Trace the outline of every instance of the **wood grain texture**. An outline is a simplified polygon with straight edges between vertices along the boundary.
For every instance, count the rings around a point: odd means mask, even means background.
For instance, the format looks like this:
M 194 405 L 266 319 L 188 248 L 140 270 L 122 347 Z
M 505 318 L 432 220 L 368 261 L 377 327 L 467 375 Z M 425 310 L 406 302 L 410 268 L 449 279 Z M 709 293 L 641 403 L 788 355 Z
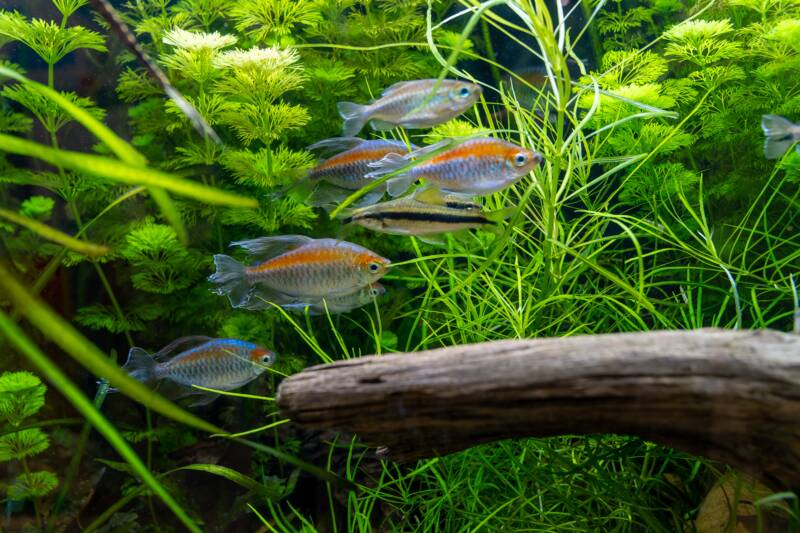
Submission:
M 610 433 L 634 435 L 698 455 L 725 462 L 758 478 L 774 488 L 800 489 L 800 336 L 765 330 L 741 331 L 708 329 L 691 331 L 665 331 L 490 342 L 414 353 L 365 357 L 312 367 L 283 381 L 277 399 L 282 414 L 305 426 L 355 432 L 364 442 L 381 447 L 381 453 L 398 461 L 441 455 L 491 441 L 515 437 Z

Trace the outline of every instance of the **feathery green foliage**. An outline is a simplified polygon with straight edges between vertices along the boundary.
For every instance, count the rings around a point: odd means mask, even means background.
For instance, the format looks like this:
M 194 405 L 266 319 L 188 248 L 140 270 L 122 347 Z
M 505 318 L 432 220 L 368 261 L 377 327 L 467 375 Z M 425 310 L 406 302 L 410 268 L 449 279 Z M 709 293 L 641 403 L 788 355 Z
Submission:
M 31 457 L 41 454 L 49 448 L 50 440 L 45 432 L 39 428 L 22 429 L 18 427 L 25 421 L 38 413 L 45 403 L 45 394 L 47 389 L 36 376 L 28 372 L 4 372 L 0 377 L 0 426 L 4 431 L 0 438 L 0 462 L 18 461 L 24 471 L 5 483 L 5 491 L 9 499 L 19 501 L 30 500 L 34 502 L 37 523 L 41 526 L 42 520 L 39 499 L 49 494 L 58 484 L 58 477 L 53 473 L 45 470 L 39 471 L 31 471 L 28 461 Z
M 44 241 L 29 229 L 0 222 L 0 243 L 35 294 L 64 265 L 76 311 L 66 317 L 94 334 L 93 339 L 124 352 L 134 343 L 153 351 L 186 334 L 249 339 L 276 351 L 279 360 L 262 379 L 204 411 L 230 432 L 259 441 L 251 455 L 236 454 L 235 469 L 206 459 L 229 459 L 227 448 L 184 425 L 126 409 L 124 440 L 113 441 L 127 463 L 104 459 L 104 465 L 130 476 L 116 502 L 89 524 L 91 531 L 114 519 L 130 527 L 163 521 L 151 490 L 182 519 L 194 515 L 210 523 L 213 513 L 183 480 L 187 470 L 215 475 L 247 492 L 225 501 L 224 520 L 235 521 L 250 511 L 276 530 L 514 531 L 524 529 L 688 531 L 719 466 L 631 436 L 568 436 L 497 443 L 403 466 L 378 461 L 359 442 L 293 428 L 280 419 L 272 397 L 279 379 L 311 365 L 364 354 L 419 350 L 500 339 L 702 327 L 791 329 L 799 264 L 800 156 L 794 149 L 777 162 L 764 160 L 760 116 L 772 112 L 799 121 L 800 5 L 796 1 L 588 0 L 564 6 L 543 0 L 301 0 L 136 0 L 125 3 L 122 14 L 145 48 L 224 141 L 220 146 L 198 136 L 181 111 L 127 53 L 122 55 L 116 96 L 128 105 L 131 145 L 106 131 L 94 157 L 58 149 L 73 128 L 111 116 L 89 98 L 69 92 L 48 93 L 17 77 L 0 92 L 0 131 L 11 152 L 39 157 L 53 168 L 31 170 L 0 154 L 0 185 L 13 185 L 14 195 L 0 190 L 0 201 L 16 216 L 62 228 L 76 238 L 109 246 L 111 251 L 93 260 Z M 484 97 L 476 109 L 429 130 L 386 134 L 421 145 L 447 138 L 491 134 L 536 150 L 545 157 L 540 167 L 513 187 L 482 199 L 487 209 L 517 208 L 498 233 L 479 231 L 436 248 L 415 239 L 348 228 L 347 238 L 394 260 L 385 298 L 354 313 L 333 317 L 296 316 L 272 309 L 256 312 L 234 309 L 207 289 L 213 253 L 225 253 L 229 242 L 266 235 L 300 233 L 321 237 L 344 236 L 338 224 L 285 191 L 317 162 L 304 146 L 340 133 L 337 101 L 367 102 L 395 81 L 439 76 L 481 79 Z M 96 55 L 106 47 L 100 34 L 68 23 L 85 0 L 52 0 L 64 20 L 40 21 L 0 10 L 0 42 L 20 41 L 48 65 L 48 89 L 59 88 L 58 61 L 71 52 Z M 327 497 L 327 510 L 304 499 L 314 482 L 275 458 L 284 454 L 313 463 L 360 485 L 360 492 L 343 492 L 325 480 L 312 488 Z M 0 453 L 14 461 L 49 442 L 39 427 L 0 436 Z M 25 473 L 8 487 L 9 494 L 40 497 L 52 483 L 40 472 Z M 500 36 L 523 67 L 547 66 L 542 86 L 503 62 L 495 37 Z M 35 127 L 44 129 L 53 147 L 22 140 Z M 75 341 L 69 349 L 101 354 L 88 343 Z M 797 506 L 787 506 L 791 528 L 800 523 Z M 766 500 L 753 503 L 760 517 L 770 510 Z M 181 195 L 164 206 L 159 190 Z M 129 449 L 140 446 L 147 468 Z M 1 61 L 2 73 L 22 68 Z

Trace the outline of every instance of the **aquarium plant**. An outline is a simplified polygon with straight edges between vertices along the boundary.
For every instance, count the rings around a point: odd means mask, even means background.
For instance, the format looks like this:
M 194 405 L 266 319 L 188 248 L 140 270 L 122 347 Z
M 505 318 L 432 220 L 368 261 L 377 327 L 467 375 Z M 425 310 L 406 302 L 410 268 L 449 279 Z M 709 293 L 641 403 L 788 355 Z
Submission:
M 0 461 L 15 463 L 20 473 L 4 482 L 6 495 L 11 502 L 32 501 L 35 508 L 36 523 L 41 529 L 43 522 L 40 499 L 53 491 L 58 484 L 57 474 L 47 470 L 33 470 L 29 463 L 31 458 L 47 450 L 50 444 L 47 434 L 40 427 L 29 427 L 31 418 L 44 406 L 46 389 L 37 376 L 27 372 L 5 372 L 0 377 L 0 416 L 3 422 L 3 433 L 0 437 Z
M 87 526 L 222 527 L 243 523 L 286 531 L 315 530 L 489 531 L 535 529 L 675 531 L 691 528 L 701 500 L 727 468 L 633 437 L 611 435 L 506 441 L 408 465 L 379 461 L 356 437 L 307 431 L 280 417 L 273 400 L 276 383 L 307 366 L 370 353 L 405 352 L 500 339 L 707 327 L 791 329 L 800 259 L 797 239 L 799 154 L 792 150 L 776 163 L 763 158 L 760 116 L 773 113 L 800 119 L 796 79 L 800 9 L 796 3 L 739 0 L 546 2 L 542 0 L 139 0 L 114 4 L 143 47 L 219 135 L 220 143 L 198 134 L 184 114 L 128 53 L 122 52 L 110 27 L 91 21 L 85 0 L 52 0 L 56 20 L 0 9 L 0 52 L 27 49 L 0 64 L 0 254 L 0 330 L 3 339 L 40 371 L 108 442 L 103 463 L 126 490 L 99 482 L 112 499 L 103 509 L 86 509 Z M 269 235 L 346 236 L 336 218 L 364 193 L 357 191 L 331 214 L 310 206 L 294 187 L 318 159 L 304 147 L 342 132 L 337 101 L 367 102 L 397 80 L 455 77 L 483 84 L 483 97 L 474 110 L 432 129 L 362 133 L 426 145 L 446 138 L 493 135 L 542 153 L 543 164 L 518 184 L 481 200 L 488 210 L 515 209 L 493 232 L 480 230 L 435 246 L 413 238 L 350 230 L 346 237 L 393 260 L 386 297 L 349 315 L 291 315 L 279 309 L 236 310 L 208 289 L 213 254 L 228 253 L 229 242 Z M 127 378 L 105 353 L 126 353 L 135 345 L 154 351 L 178 337 L 195 334 L 242 339 L 268 347 L 279 355 L 268 376 L 198 412 L 189 412 Z M 121 121 L 107 94 L 103 106 L 83 95 L 64 91 L 63 59 L 71 53 L 121 69 L 113 91 L 126 112 Z M 7 484 L 15 499 L 35 502 L 65 477 L 60 471 L 27 478 L 22 456 L 8 458 L 24 470 Z M 89 399 L 96 378 L 106 378 L 123 393 L 107 400 L 102 414 Z M 540 85 L 500 58 L 511 47 L 520 59 L 544 72 Z M 70 144 L 74 131 L 91 133 L 90 147 Z M 31 375 L 12 373 L 0 381 L 34 383 Z M 44 289 L 57 286 L 70 297 L 56 302 Z M 218 496 L 213 507 L 196 490 L 206 486 Z M 2 441 L 20 438 L 21 418 Z M 81 365 L 78 369 L 62 364 L 64 353 Z

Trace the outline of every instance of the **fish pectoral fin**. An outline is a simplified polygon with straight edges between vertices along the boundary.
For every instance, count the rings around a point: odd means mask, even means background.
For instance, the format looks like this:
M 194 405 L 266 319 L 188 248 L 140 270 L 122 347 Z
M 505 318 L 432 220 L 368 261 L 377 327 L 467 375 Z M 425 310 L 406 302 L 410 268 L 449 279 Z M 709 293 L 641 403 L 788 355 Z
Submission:
M 253 258 L 257 260 L 266 260 L 309 243 L 314 240 L 309 237 L 301 235 L 286 235 L 284 236 L 275 236 L 265 237 L 249 240 L 232 242 L 229 246 L 237 246 L 243 248 L 248 251 Z

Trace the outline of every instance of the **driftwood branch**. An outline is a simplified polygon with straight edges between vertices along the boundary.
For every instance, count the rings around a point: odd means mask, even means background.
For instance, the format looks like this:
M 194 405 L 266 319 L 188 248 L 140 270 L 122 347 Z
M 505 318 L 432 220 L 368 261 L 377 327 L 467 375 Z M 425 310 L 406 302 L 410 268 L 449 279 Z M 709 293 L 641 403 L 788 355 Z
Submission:
M 401 461 L 449 453 L 489 441 L 515 437 L 610 433 L 634 435 L 729 464 L 761 479 L 774 488 L 800 489 L 800 336 L 770 331 L 729 331 L 708 329 L 692 331 L 670 331 L 492 342 L 406 354 L 364 357 L 310 368 L 282 382 L 277 402 L 284 415 L 305 426 L 355 432 L 365 442 L 383 447 L 382 453 Z

